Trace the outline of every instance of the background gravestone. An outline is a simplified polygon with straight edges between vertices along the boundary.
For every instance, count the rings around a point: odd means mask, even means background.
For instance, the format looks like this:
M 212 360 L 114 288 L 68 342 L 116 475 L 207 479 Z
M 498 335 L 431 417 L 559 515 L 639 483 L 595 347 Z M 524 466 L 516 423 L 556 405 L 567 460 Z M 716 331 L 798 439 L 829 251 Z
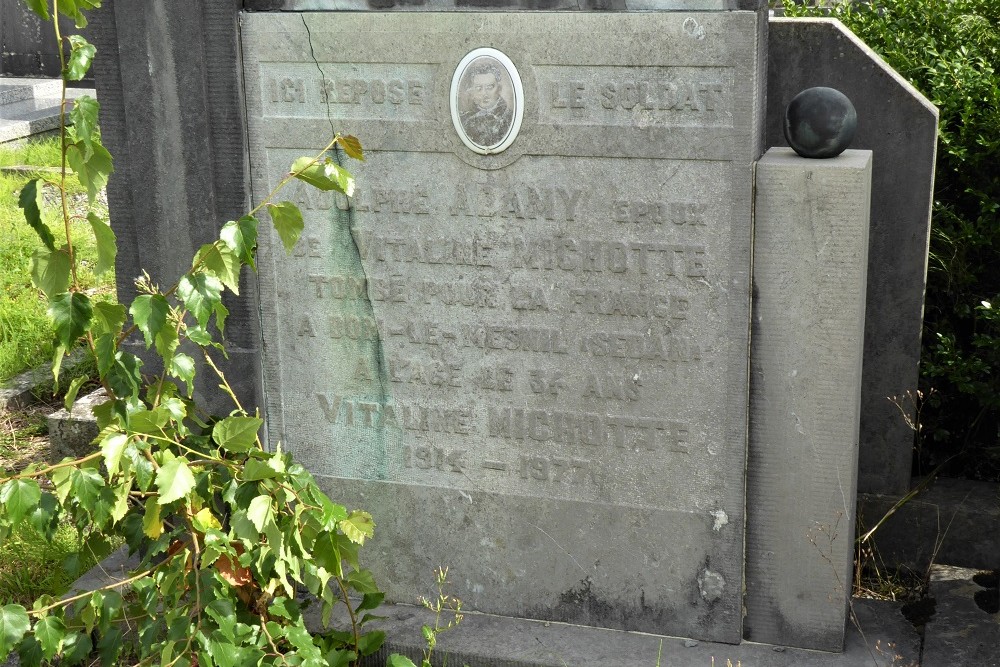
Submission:
M 904 397 L 917 389 L 936 149 L 938 113 L 935 107 L 838 21 L 831 19 L 773 19 L 769 22 L 767 146 L 787 146 L 781 127 L 787 103 L 803 89 L 815 86 L 830 86 L 848 95 L 858 112 L 858 129 L 850 148 L 873 150 L 871 226 L 869 237 L 868 272 L 858 489 L 862 493 L 904 494 L 910 487 L 914 434 L 902 413 L 914 418 L 914 405 Z M 889 399 L 899 398 L 899 406 Z
M 762 12 L 657 14 L 257 14 L 244 16 L 242 28 L 254 193 L 263 196 L 286 172 L 291 161 L 334 129 L 365 137 L 367 162 L 350 165 L 360 184 L 351 203 L 295 186 L 288 195 L 307 212 L 307 231 L 290 259 L 273 238 L 262 240 L 260 260 L 265 394 L 270 442 L 291 449 L 336 497 L 370 508 L 381 530 L 369 556 L 391 599 L 410 602 L 433 586 L 433 567 L 447 563 L 461 577 L 455 592 L 469 608 L 480 611 L 734 642 L 741 638 L 750 231 L 752 163 L 760 153 Z M 448 98 L 457 64 L 476 47 L 498 48 L 515 64 L 524 86 L 523 125 L 510 149 L 482 156 L 463 144 L 452 121 Z

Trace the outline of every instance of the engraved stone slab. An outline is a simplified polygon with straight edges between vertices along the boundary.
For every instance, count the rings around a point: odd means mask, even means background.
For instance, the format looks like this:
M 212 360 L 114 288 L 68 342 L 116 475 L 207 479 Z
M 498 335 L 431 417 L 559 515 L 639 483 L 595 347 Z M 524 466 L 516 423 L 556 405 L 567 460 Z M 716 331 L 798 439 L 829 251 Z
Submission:
M 336 497 L 372 510 L 379 528 L 369 556 L 391 599 L 409 602 L 433 589 L 433 567 L 447 564 L 466 607 L 485 612 L 734 642 L 741 637 L 750 242 L 751 164 L 760 152 L 760 12 L 642 14 L 385 14 L 367 13 L 244 14 L 243 37 L 253 189 L 257 199 L 269 192 L 296 157 L 322 145 L 333 130 L 361 137 L 368 161 L 351 164 L 359 185 L 350 201 L 294 185 L 285 195 L 302 205 L 308 227 L 290 259 L 273 236 L 263 235 L 259 263 L 268 439 L 294 452 Z M 456 68 L 479 47 L 493 49 L 508 59 L 523 87 L 523 116 L 515 140 L 492 155 L 474 151 L 459 137 L 451 108 Z M 499 98 L 522 102 L 503 89 L 475 103 L 486 113 Z

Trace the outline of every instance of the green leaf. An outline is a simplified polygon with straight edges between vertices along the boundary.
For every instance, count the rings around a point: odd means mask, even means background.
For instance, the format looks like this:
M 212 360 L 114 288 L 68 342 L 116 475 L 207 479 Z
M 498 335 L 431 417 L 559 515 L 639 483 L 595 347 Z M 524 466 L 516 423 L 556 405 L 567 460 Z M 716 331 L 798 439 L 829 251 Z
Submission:
M 71 47 L 70 55 L 66 64 L 66 68 L 64 72 L 64 78 L 68 81 L 78 81 L 84 78 L 90 67 L 96 52 L 96 48 L 80 35 L 73 34 L 68 36 Z
M 115 354 L 115 360 L 108 373 L 106 378 L 116 396 L 120 398 L 126 398 L 137 395 L 142 383 L 140 369 L 142 365 L 142 361 L 130 353 L 119 350 Z
M 109 269 L 114 268 L 117 253 L 116 236 L 109 225 L 94 213 L 90 212 L 87 218 L 95 235 L 98 257 L 94 272 L 100 275 Z
M 263 424 L 263 420 L 255 417 L 234 416 L 225 418 L 217 423 L 212 432 L 212 439 L 222 448 L 230 452 L 239 453 L 247 452 L 257 444 L 257 433 Z
M 352 571 L 347 580 L 348 585 L 355 590 L 363 594 L 377 594 L 380 592 L 374 580 L 373 575 L 369 570 Z
M 89 160 L 93 154 L 93 144 L 98 121 L 99 103 L 93 98 L 86 94 L 75 99 L 70 114 L 70 118 L 73 124 L 72 128 L 74 137 L 84 144 L 84 158 Z
M 271 462 L 252 458 L 247 460 L 243 468 L 242 477 L 245 481 L 257 481 L 274 478 L 281 473 L 269 464 Z
M 114 474 L 118 471 L 121 458 L 129 439 L 127 434 L 114 432 L 101 439 L 100 448 L 104 457 L 109 476 Z
M 66 158 L 73 170 L 78 175 L 80 182 L 88 191 L 89 201 L 92 205 L 99 192 L 106 186 L 109 175 L 113 172 L 112 160 L 110 155 L 104 147 L 97 143 L 93 143 L 88 147 L 82 140 L 75 143 L 67 144 L 66 149 Z M 91 154 L 87 156 L 88 150 Z
M 161 467 L 157 473 L 155 483 L 159 491 L 158 503 L 164 505 L 184 497 L 195 487 L 196 483 L 194 476 L 186 460 L 182 457 L 175 458 L 168 452 L 164 452 L 165 463 Z
M 147 350 L 152 346 L 154 339 L 165 325 L 169 311 L 169 305 L 165 297 L 159 294 L 143 294 L 135 298 L 129 310 L 137 327 L 143 333 Z
M 380 591 L 375 593 L 367 593 L 363 595 L 363 599 L 362 601 L 355 610 L 356 615 L 362 611 L 375 609 L 382 604 L 385 596 Z
M 251 521 L 258 532 L 263 532 L 265 525 L 273 520 L 274 512 L 270 496 L 261 495 L 256 497 L 251 501 L 246 513 L 248 519 Z
M 28 181 L 22 189 L 19 196 L 19 207 L 23 209 L 26 221 L 36 232 L 45 246 L 51 251 L 55 251 L 55 239 L 48 227 L 41 219 L 41 191 L 39 179 L 33 179 Z
M 63 639 L 63 656 L 61 664 L 74 665 L 82 663 L 92 651 L 93 647 L 91 637 L 89 633 L 78 632 L 69 634 Z
M 32 283 L 50 299 L 59 294 L 67 292 L 70 283 L 71 265 L 69 254 L 65 249 L 60 249 L 51 251 L 44 247 L 35 249 L 31 259 L 30 267 Z
M 206 327 L 211 314 L 216 313 L 216 325 L 221 331 L 228 311 L 221 303 L 221 293 L 223 285 L 216 277 L 202 273 L 185 275 L 178 283 L 177 293 L 187 309 L 193 314 L 201 327 Z
M 203 245 L 195 256 L 195 265 L 199 265 L 209 274 L 217 278 L 235 294 L 239 295 L 239 282 L 240 262 L 235 252 L 222 242 Z
M 276 230 L 287 252 L 291 253 L 299 238 L 304 228 L 304 223 L 301 211 L 294 203 L 285 201 L 278 204 L 268 204 L 267 207 Z
M 119 334 L 126 320 L 126 311 L 124 305 L 105 302 L 97 302 L 93 304 L 93 316 L 92 331 L 96 337 L 106 334 L 111 334 L 115 335 Z
M 34 510 L 41 498 L 41 491 L 37 482 L 32 479 L 11 479 L 0 488 L 0 501 L 4 505 L 8 519 L 13 524 L 19 523 L 22 518 Z
M 349 196 L 353 196 L 354 186 L 354 179 L 349 172 L 335 163 L 332 159 L 328 158 L 323 162 L 314 162 L 313 158 L 307 157 L 301 157 L 294 162 L 291 168 L 291 173 L 297 178 L 306 182 L 323 191 L 337 191 Z
M 73 378 L 67 390 L 64 401 L 64 406 L 67 412 L 72 410 L 72 406 L 75 401 L 80 388 L 89 379 L 86 375 Z
M 105 486 L 105 482 L 99 472 L 92 468 L 71 468 L 70 479 L 70 492 L 79 505 L 88 509 L 92 508 L 98 500 L 101 488 Z
M 47 616 L 39 620 L 34 629 L 34 635 L 41 645 L 44 659 L 49 661 L 58 652 L 63 639 L 66 634 L 66 630 L 65 625 L 60 617 L 52 616 Z
M 28 631 L 30 624 L 29 618 L 23 605 L 9 604 L 0 608 L 0 660 L 4 659 L 9 653 L 21 640 Z
M 377 630 L 368 632 L 362 635 L 358 644 L 358 649 L 361 656 L 368 656 L 378 651 L 384 643 L 386 635 L 384 631 Z
M 156 498 L 150 497 L 145 504 L 145 511 L 142 520 L 143 533 L 151 539 L 157 539 L 162 533 L 163 527 L 163 523 L 160 517 L 160 507 Z
M 187 389 L 187 395 L 190 397 L 193 393 L 194 387 L 195 363 L 193 358 L 183 353 L 178 353 L 171 358 L 169 368 L 169 374 L 185 382 Z
M 47 22 L 51 19 L 47 7 L 47 0 L 25 0 L 27 7 L 42 19 Z
M 51 299 L 48 312 L 54 323 L 57 340 L 64 348 L 71 348 L 81 336 L 85 334 L 89 327 L 92 315 L 92 307 L 86 294 L 79 292 L 61 294 Z
M 357 544 L 363 545 L 365 538 L 369 538 L 373 536 L 375 524 L 371 516 L 368 512 L 355 510 L 345 519 L 339 522 L 338 526 L 348 539 Z
M 237 256 L 242 262 L 256 270 L 254 256 L 257 240 L 258 219 L 252 216 L 244 216 L 238 220 L 226 222 L 220 233 L 220 238 Z
M 410 658 L 399 654 L 391 654 L 387 660 L 386 667 L 417 667 Z
M 354 135 L 346 135 L 337 138 L 337 142 L 348 156 L 359 161 L 364 161 L 363 149 L 359 140 Z

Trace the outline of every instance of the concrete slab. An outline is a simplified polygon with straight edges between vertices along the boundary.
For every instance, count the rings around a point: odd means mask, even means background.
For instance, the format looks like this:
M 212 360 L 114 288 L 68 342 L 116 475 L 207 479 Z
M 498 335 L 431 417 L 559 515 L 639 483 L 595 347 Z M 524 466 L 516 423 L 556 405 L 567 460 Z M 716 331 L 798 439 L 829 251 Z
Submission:
M 10 410 L 34 404 L 39 402 L 39 394 L 45 386 L 52 384 L 52 372 L 47 363 L 36 368 L 28 370 L 0 384 L 0 410 Z M 60 371 L 65 374 L 87 358 L 83 350 L 77 350 L 64 359 Z
M 858 624 L 848 626 L 844 653 L 831 653 L 747 642 L 732 645 L 539 621 L 511 619 L 468 612 L 457 628 L 440 634 L 434 664 L 476 667 L 876 667 L 918 667 L 920 637 L 900 612 L 898 604 L 857 600 L 853 603 Z M 421 625 L 434 622 L 432 616 L 425 608 L 409 605 L 391 605 L 376 612 L 387 617 L 378 627 L 387 632 L 387 643 L 380 652 L 361 661 L 367 667 L 382 667 L 389 653 L 406 653 L 418 663 L 423 644 Z
M 997 571 L 987 573 L 969 569 L 938 565 L 931 569 L 930 594 L 935 600 L 935 613 L 925 627 L 925 636 L 921 667 L 1000 667 L 1000 614 L 997 609 L 1000 604 L 1000 589 L 997 585 Z
M 0 107 L 0 143 L 19 140 L 34 135 L 60 128 L 59 113 L 61 102 L 58 89 L 53 97 L 37 97 L 20 100 Z M 69 113 L 72 108 L 72 100 L 84 94 L 95 95 L 95 91 L 91 89 L 69 89 L 67 93 L 67 105 L 66 118 L 69 123 Z
M 904 566 L 918 572 L 925 572 L 934 561 L 962 567 L 988 569 L 1000 567 L 1000 514 L 1000 484 L 939 477 L 915 497 L 904 504 L 878 528 L 872 539 L 879 557 L 889 566 Z M 858 499 L 862 530 L 871 529 L 899 501 L 896 496 L 864 495 Z M 922 484 L 921 480 L 913 479 L 914 487 Z
M 59 97 L 61 88 L 60 79 L 42 78 L 0 77 L 0 106 L 5 106 L 14 103 L 34 99 Z

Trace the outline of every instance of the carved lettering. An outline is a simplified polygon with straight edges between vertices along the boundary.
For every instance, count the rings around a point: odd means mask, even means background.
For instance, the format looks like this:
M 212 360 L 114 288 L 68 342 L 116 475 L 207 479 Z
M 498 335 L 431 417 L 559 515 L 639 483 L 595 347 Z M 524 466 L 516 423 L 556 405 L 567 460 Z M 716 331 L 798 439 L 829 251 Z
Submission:
M 612 218 L 615 222 L 624 223 L 651 223 L 659 225 L 668 224 L 694 226 L 706 226 L 705 215 L 707 206 L 701 203 L 693 202 L 676 202 L 615 200 L 612 205 Z
M 423 105 L 425 84 L 420 80 L 389 79 L 338 78 L 338 79 L 323 79 L 318 82 L 321 104 L 374 104 L 381 105 L 387 103 L 398 105 L 405 103 L 413 105 Z

